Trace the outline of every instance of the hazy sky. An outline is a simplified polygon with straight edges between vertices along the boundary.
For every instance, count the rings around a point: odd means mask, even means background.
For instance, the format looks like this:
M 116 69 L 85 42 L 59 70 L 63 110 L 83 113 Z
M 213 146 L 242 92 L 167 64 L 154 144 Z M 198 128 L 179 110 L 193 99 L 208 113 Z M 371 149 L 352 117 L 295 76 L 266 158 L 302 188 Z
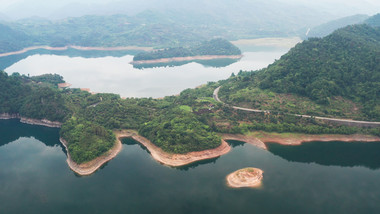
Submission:
M 1 14 L 14 19 L 24 18 L 32 16 L 39 16 L 47 18 L 59 18 L 67 16 L 79 16 L 85 14 L 108 13 L 118 13 L 123 10 L 131 12 L 135 9 L 136 11 L 143 10 L 147 7 L 154 7 L 154 5 L 159 5 L 161 1 L 172 1 L 170 0 L 88 0 L 0 0 L 0 12 Z M 339 17 L 357 14 L 357 13 L 372 15 L 376 13 L 380 13 L 380 0 L 227 0 L 229 1 L 233 1 L 237 3 L 247 1 L 258 2 L 262 1 L 267 2 L 275 2 L 277 1 L 289 4 L 293 4 L 304 5 L 323 12 L 333 14 Z M 183 1 L 189 2 L 198 0 L 182 0 Z M 206 0 L 209 1 L 227 1 L 225 0 Z M 177 3 L 181 0 L 171 0 Z

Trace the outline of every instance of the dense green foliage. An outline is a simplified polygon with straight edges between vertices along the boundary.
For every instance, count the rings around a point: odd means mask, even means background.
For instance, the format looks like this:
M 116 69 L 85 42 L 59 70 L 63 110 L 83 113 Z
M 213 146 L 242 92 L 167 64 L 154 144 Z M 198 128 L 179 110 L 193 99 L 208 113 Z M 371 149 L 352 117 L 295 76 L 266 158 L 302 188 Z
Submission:
M 95 106 L 95 104 L 86 108 L 83 112 L 83 116 L 86 120 L 93 121 L 99 124 L 101 124 L 105 127 L 111 129 L 137 129 L 142 124 L 147 121 L 149 121 L 156 111 L 154 108 L 155 107 L 152 100 L 146 99 L 131 99 L 123 100 L 119 98 L 115 99 L 105 99 L 103 95 L 99 95 L 104 99 Z
M 178 153 L 185 153 L 193 151 L 197 151 L 215 148 L 220 145 L 221 139 L 215 133 L 211 131 L 209 127 L 198 120 L 195 114 L 191 112 L 187 109 L 170 112 L 163 114 L 151 121 L 145 124 L 139 129 L 139 133 L 149 139 L 155 144 L 164 150 L 164 151 Z
M 64 121 L 65 117 L 69 117 L 69 112 L 66 106 L 63 98 L 61 93 L 56 89 L 49 87 L 36 87 L 29 93 L 27 97 L 24 97 L 24 103 L 19 110 L 19 113 L 23 116 L 30 118 L 39 119 L 47 119 L 53 121 Z
M 138 54 L 134 56 L 133 61 L 143 60 L 150 60 L 166 58 L 179 57 L 195 56 L 210 55 L 240 55 L 241 53 L 238 47 L 237 47 L 228 41 L 224 39 L 215 39 L 203 42 L 194 46 L 185 48 L 186 47 L 179 47 L 171 48 L 160 50 L 149 52 L 143 52 Z
M 19 114 L 22 116 L 37 119 L 47 119 L 53 121 L 58 121 L 62 122 L 70 113 L 66 107 L 61 93 L 56 89 L 44 84 L 37 84 L 30 78 L 15 73 L 10 76 L 8 76 L 6 72 L 0 71 L 0 113 L 6 113 Z
M 322 39 L 311 39 L 298 45 L 276 62 L 257 75 L 260 80 L 260 88 L 271 88 L 278 92 L 287 92 L 305 95 L 321 102 L 328 102 L 327 97 L 337 95 L 365 100 L 374 100 L 379 93 L 380 87 L 380 30 L 364 25 L 356 25 L 341 29 Z
M 82 163 L 87 161 L 92 160 L 108 151 L 114 144 L 116 139 L 112 131 L 94 123 L 73 117 L 69 120 L 65 122 L 61 129 L 60 134 L 62 138 L 69 142 L 68 149 L 70 153 L 71 158 L 77 163 Z
M 38 82 L 49 83 L 55 86 L 61 83 L 64 83 L 63 77 L 57 74 L 42 74 L 44 75 L 35 76 L 31 77 L 31 80 Z
M 0 24 L 0 53 L 13 51 L 22 49 L 33 44 L 33 42 L 26 34 L 19 30 L 15 30 L 8 26 L 4 24 Z
M 10 76 L 6 73 L 4 71 L 0 71 L 0 113 L 18 113 L 20 109 L 24 102 L 23 97 L 24 97 L 29 93 L 30 89 L 30 87 L 22 83 L 25 81 L 19 74 L 15 73 Z

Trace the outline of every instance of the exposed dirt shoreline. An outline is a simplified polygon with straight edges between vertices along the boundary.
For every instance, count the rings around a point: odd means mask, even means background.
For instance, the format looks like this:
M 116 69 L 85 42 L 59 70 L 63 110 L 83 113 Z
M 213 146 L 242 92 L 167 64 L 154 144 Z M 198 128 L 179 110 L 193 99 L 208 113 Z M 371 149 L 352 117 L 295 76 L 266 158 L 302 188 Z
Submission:
M 22 54 L 32 50 L 42 49 L 49 50 L 60 51 L 64 51 L 69 49 L 73 49 L 87 51 L 123 51 L 136 50 L 147 51 L 151 51 L 154 49 L 151 47 L 147 47 L 129 46 L 109 47 L 86 47 L 71 45 L 67 45 L 69 46 L 60 47 L 40 46 L 35 46 L 22 49 L 22 50 L 4 53 L 0 53 L 0 57 Z
M 130 63 L 136 65 L 147 64 L 165 63 L 174 62 L 190 61 L 197 60 L 204 60 L 223 59 L 238 59 L 242 58 L 242 55 L 204 55 L 202 56 L 196 56 L 180 57 L 164 58 L 152 60 L 141 60 L 133 61 Z
M 288 133 L 283 134 L 275 133 L 258 132 L 254 132 L 247 135 L 222 134 L 222 138 L 225 140 L 235 140 L 245 142 L 256 146 L 263 149 L 267 150 L 265 143 L 276 143 L 284 145 L 300 145 L 303 143 L 319 141 L 322 142 L 338 141 L 345 142 L 380 142 L 380 137 L 375 136 L 358 134 L 350 135 L 331 135 L 326 134 L 318 135 L 300 134 Z
M 72 160 L 70 154 L 68 150 L 68 143 L 62 138 L 60 138 L 60 141 L 65 148 L 67 152 L 67 162 L 71 170 L 72 170 L 76 173 L 82 176 L 90 175 L 96 171 L 102 166 L 109 161 L 116 157 L 119 152 L 120 152 L 122 148 L 122 144 L 119 136 L 116 133 L 116 140 L 115 144 L 107 153 L 88 162 L 87 162 L 80 164 L 77 163 Z
M 133 130 L 124 130 L 116 132 L 121 138 L 131 138 L 137 141 L 147 148 L 154 159 L 159 162 L 165 165 L 174 167 L 183 166 L 197 161 L 215 158 L 228 153 L 231 149 L 227 142 L 223 140 L 220 146 L 214 149 L 205 150 L 203 151 L 191 152 L 184 154 L 177 154 L 167 153 L 147 139 L 137 134 L 137 132 Z
M 115 157 L 121 151 L 122 147 L 121 138 L 132 138 L 147 148 L 153 158 L 157 161 L 165 165 L 175 167 L 187 165 L 194 162 L 218 157 L 228 153 L 232 149 L 226 141 L 229 140 L 236 140 L 251 144 L 267 151 L 267 147 L 265 143 L 278 143 L 284 145 L 299 145 L 306 142 L 321 141 L 364 142 L 380 142 L 380 137 L 374 136 L 357 134 L 353 135 L 314 135 L 287 133 L 283 134 L 276 133 L 256 132 L 249 133 L 248 135 L 234 134 L 220 134 L 222 138 L 222 142 L 220 146 L 216 148 L 202 151 L 191 152 L 184 154 L 179 154 L 167 153 L 147 139 L 141 136 L 134 130 L 120 130 L 114 132 L 116 136 L 116 141 L 114 146 L 105 154 L 89 162 L 78 164 L 72 160 L 68 151 L 67 143 L 64 139 L 60 138 L 61 142 L 66 149 L 67 153 L 67 162 L 70 168 L 79 175 L 89 175 L 93 173 L 103 165 Z M 50 121 L 45 119 L 39 120 L 21 117 L 19 114 L 10 114 L 4 113 L 0 115 L 0 119 L 20 119 L 20 122 L 36 125 L 40 125 L 49 127 L 60 128 L 62 124 L 58 122 Z
M 243 168 L 245 169 L 241 169 L 229 174 L 226 178 L 228 186 L 233 188 L 250 187 L 257 187 L 261 186 L 261 181 L 263 177 L 263 172 L 261 169 L 255 168 Z

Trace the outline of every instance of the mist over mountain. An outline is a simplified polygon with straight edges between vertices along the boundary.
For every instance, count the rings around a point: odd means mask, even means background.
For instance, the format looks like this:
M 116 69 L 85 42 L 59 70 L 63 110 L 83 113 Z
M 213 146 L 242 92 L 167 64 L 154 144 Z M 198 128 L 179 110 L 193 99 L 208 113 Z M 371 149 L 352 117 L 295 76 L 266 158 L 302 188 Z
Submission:
M 335 20 L 322 24 L 310 29 L 306 32 L 305 37 L 322 37 L 326 36 L 336 30 L 336 29 L 344 27 L 348 25 L 363 23 L 365 20 L 369 18 L 369 16 L 368 15 L 358 14 L 359 15 L 355 15 L 342 18 Z
M 239 17 L 243 16 L 250 17 L 254 15 L 253 19 L 260 17 L 260 20 L 267 18 L 269 13 L 273 16 L 277 16 L 281 17 L 285 15 L 292 18 L 296 21 L 308 22 L 312 20 L 318 24 L 320 24 L 331 19 L 357 14 L 359 13 L 373 15 L 380 6 L 380 2 L 373 0 L 354 1 L 332 0 L 334 1 L 321 0 L 317 1 L 297 0 L 237 0 L 233 1 L 227 0 L 207 0 L 209 1 L 197 0 L 178 1 L 172 0 L 146 0 L 142 1 L 130 0 L 60 0 L 51 0 L 47 1 L 41 0 L 15 0 L 10 2 L 5 0 L 0 0 L 0 12 L 13 19 L 18 19 L 27 18 L 35 16 L 52 19 L 60 19 L 70 17 L 76 17 L 86 15 L 102 15 L 123 14 L 133 16 L 147 10 L 156 12 L 171 11 L 181 11 L 185 13 L 202 14 L 206 13 L 210 15 L 229 18 L 236 15 Z M 261 17 L 258 15 L 267 15 Z
M 371 17 L 365 21 L 365 23 L 371 26 L 376 27 L 380 27 L 380 13 L 378 14 L 377 14 Z

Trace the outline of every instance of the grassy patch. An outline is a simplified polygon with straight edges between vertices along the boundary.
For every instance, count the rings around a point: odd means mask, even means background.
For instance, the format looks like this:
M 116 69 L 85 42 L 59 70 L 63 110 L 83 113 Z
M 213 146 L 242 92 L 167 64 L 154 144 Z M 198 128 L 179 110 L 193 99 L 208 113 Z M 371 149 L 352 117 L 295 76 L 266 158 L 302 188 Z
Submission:
M 192 108 L 190 106 L 186 105 L 181 105 L 179 108 L 184 111 L 187 112 L 192 112 Z

